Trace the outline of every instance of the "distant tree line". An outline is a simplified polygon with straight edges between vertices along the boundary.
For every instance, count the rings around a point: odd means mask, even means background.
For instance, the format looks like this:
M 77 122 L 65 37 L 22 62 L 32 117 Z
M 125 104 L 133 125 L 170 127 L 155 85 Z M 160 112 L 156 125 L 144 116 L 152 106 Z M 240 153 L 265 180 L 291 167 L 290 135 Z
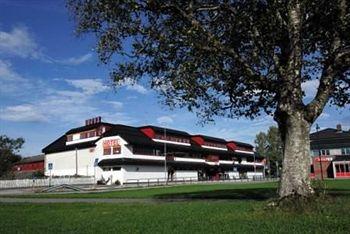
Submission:
M 255 144 L 256 149 L 257 153 L 265 157 L 267 162 L 268 169 L 267 170 L 267 174 L 274 177 L 279 176 L 280 176 L 281 167 L 282 163 L 283 147 L 282 140 L 280 136 L 279 130 L 276 126 L 271 126 L 266 133 L 264 132 L 260 132 L 256 135 Z
M 22 157 L 19 154 L 19 152 L 25 142 L 23 138 L 19 138 L 13 139 L 5 135 L 0 135 L 0 178 L 6 177 L 10 172 L 13 165 L 15 163 L 21 160 Z

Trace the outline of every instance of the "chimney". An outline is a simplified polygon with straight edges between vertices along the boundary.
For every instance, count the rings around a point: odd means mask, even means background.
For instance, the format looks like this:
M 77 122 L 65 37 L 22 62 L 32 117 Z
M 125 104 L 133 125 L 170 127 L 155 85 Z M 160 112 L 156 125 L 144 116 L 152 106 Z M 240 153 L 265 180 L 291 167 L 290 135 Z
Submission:
M 341 124 L 337 124 L 336 127 L 337 132 L 342 132 L 342 128 Z

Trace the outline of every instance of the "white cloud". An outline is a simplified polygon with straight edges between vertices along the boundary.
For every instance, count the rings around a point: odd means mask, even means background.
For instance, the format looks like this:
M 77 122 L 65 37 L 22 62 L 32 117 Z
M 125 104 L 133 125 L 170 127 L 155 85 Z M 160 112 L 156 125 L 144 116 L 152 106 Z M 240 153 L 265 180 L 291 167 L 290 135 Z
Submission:
M 32 58 L 37 59 L 42 56 L 41 50 L 40 48 L 31 35 L 26 27 L 21 26 L 16 26 L 10 32 L 0 31 L 0 54 L 4 54 L 14 56 L 18 56 L 24 58 Z
M 0 96 L 6 95 L 13 96 L 22 96 L 31 86 L 27 79 L 23 78 L 20 74 L 13 70 L 11 63 L 10 63 L 6 61 L 0 60 Z
M 34 106 L 29 104 L 26 104 L 22 105 L 10 106 L 0 110 L 0 119 L 16 122 L 42 122 L 47 120 L 47 118 Z
M 126 87 L 127 90 L 135 91 L 141 94 L 147 94 L 148 92 L 148 90 L 143 86 L 137 83 L 132 79 L 131 78 L 127 78 L 117 84 L 122 87 Z
M 78 57 L 72 57 L 64 59 L 56 59 L 49 56 L 43 53 L 43 49 L 36 41 L 33 35 L 29 31 L 27 27 L 23 26 L 17 26 L 12 28 L 12 30 L 8 32 L 4 31 L 0 31 L 0 55 L 17 56 L 23 58 L 37 59 L 43 62 L 50 63 L 55 63 L 67 65 L 79 65 L 86 62 L 91 60 L 93 56 L 89 53 Z
M 65 90 L 54 87 L 49 83 L 39 79 L 32 80 L 32 85 L 24 89 L 23 84 L 29 81 L 11 70 L 9 64 L 3 62 L 0 69 L 1 73 L 6 75 L 6 84 L 8 84 L 10 78 L 15 81 L 20 80 L 20 82 L 11 82 L 18 86 L 14 94 L 20 93 L 24 95 L 23 100 L 26 100 L 26 105 L 21 103 L 22 98 L 15 99 L 20 103 L 0 109 L 1 120 L 17 122 L 54 122 L 68 123 L 76 125 L 81 125 L 85 119 L 95 116 L 101 116 L 106 120 L 112 120 L 121 123 L 130 123 L 134 120 L 125 113 L 119 111 L 123 107 L 123 103 L 115 101 L 108 103 L 114 107 L 107 110 L 99 108 L 94 99 L 95 95 L 110 89 L 100 79 L 92 79 L 64 80 L 74 88 L 71 90 Z M 10 93 L 4 95 L 2 92 L 1 94 L 8 98 L 14 95 Z M 4 83 L 1 78 L 0 83 Z M 4 87 L 0 86 L 1 90 Z
M 65 81 L 74 87 L 78 89 L 81 89 L 84 93 L 88 95 L 92 95 L 103 92 L 109 89 L 109 87 L 103 84 L 103 82 L 99 79 L 78 79 L 74 80 L 66 79 Z
M 302 83 L 301 87 L 305 94 L 305 98 L 312 98 L 316 95 L 319 84 L 319 80 L 317 79 L 313 80 L 310 80 L 303 83 Z
M 79 57 L 71 57 L 66 59 L 58 60 L 54 60 L 55 62 L 66 65 L 79 65 L 86 62 L 90 61 L 93 57 L 91 53 L 88 53 Z
M 174 122 L 172 117 L 170 116 L 162 116 L 157 118 L 157 123 L 163 125 L 172 124 Z
M 112 106 L 115 110 L 119 110 L 123 108 L 123 104 L 122 102 L 114 101 L 107 101 L 106 103 Z
M 0 60 L 0 80 L 7 81 L 22 81 L 24 80 L 19 74 L 12 70 L 12 66 L 11 63 L 4 61 Z

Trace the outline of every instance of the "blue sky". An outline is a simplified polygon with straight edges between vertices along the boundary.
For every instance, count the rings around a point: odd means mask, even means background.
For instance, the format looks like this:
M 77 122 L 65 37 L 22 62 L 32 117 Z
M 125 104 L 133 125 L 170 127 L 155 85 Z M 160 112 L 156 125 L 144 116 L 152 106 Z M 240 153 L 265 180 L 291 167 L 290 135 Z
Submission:
M 271 116 L 263 116 L 252 121 L 244 118 L 238 119 L 217 118 L 215 124 L 199 125 L 196 116 L 186 110 L 176 110 L 172 111 L 160 104 L 156 93 L 143 84 L 132 85 L 127 82 L 116 91 L 111 86 L 108 75 L 109 66 L 100 64 L 94 51 L 95 39 L 88 36 L 78 39 L 74 34 L 74 23 L 70 19 L 65 7 L 65 1 L 41 1 L 31 0 L 25 1 L 7 0 L 0 0 L 0 134 L 5 134 L 11 137 L 24 137 L 26 142 L 21 153 L 25 156 L 40 153 L 42 148 L 57 138 L 71 128 L 81 126 L 85 119 L 101 115 L 104 121 L 139 126 L 147 124 L 162 125 L 187 131 L 191 133 L 198 133 L 253 143 L 255 135 L 260 131 L 264 131 L 274 123 Z M 317 121 L 322 128 L 333 127 L 338 123 L 342 124 L 344 129 L 350 129 L 350 109 L 339 109 L 328 107 Z M 308 99 L 313 96 L 318 85 L 317 81 L 310 81 L 302 86 L 307 92 Z

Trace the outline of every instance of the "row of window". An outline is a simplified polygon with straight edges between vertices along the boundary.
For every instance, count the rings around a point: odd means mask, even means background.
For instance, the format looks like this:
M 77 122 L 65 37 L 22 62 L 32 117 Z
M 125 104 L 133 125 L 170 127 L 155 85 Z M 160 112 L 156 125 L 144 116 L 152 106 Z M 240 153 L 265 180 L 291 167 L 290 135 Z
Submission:
M 342 148 L 341 151 L 342 155 L 350 155 L 350 147 L 346 148 Z
M 252 149 L 247 147 L 245 147 L 237 146 L 237 150 L 248 151 L 252 151 Z
M 167 136 L 159 134 L 156 134 L 155 137 L 155 139 L 165 140 L 174 142 L 185 143 L 189 144 L 190 142 L 190 140 L 185 138 L 171 136 Z M 207 146 L 221 148 L 226 148 L 226 145 L 224 144 L 208 142 L 205 142 L 204 145 Z
M 156 134 L 155 137 L 155 139 L 165 140 L 170 141 L 182 143 L 190 143 L 190 140 L 185 138 L 170 136 L 167 135 L 167 136 L 159 134 Z
M 78 139 L 84 139 L 93 137 L 97 136 L 97 132 L 94 130 L 86 132 L 84 132 L 80 133 L 80 138 Z M 73 141 L 73 135 L 67 135 L 67 142 L 72 141 Z
M 311 152 L 312 156 L 317 156 L 321 155 L 322 156 L 326 156 L 331 155 L 330 152 L 330 150 L 328 149 L 323 149 L 319 150 L 312 150 Z M 344 155 L 350 155 L 350 148 L 342 148 L 341 150 L 341 154 Z
M 335 167 L 337 173 L 342 173 L 346 172 L 349 173 L 350 171 L 350 165 L 349 163 L 346 163 L 342 164 L 336 164 Z
M 103 171 L 120 171 L 121 169 L 121 167 L 103 167 L 103 169 L 102 167 Z
M 220 148 L 227 148 L 225 144 L 213 143 L 209 142 L 205 142 L 204 145 L 206 146 Z
M 97 134 L 95 130 L 90 131 L 81 133 L 80 134 L 80 139 L 91 138 L 91 137 L 95 137 Z
M 104 155 L 119 154 L 121 153 L 121 147 L 119 146 L 115 146 L 117 147 L 111 147 L 105 148 L 103 149 L 103 153 Z

